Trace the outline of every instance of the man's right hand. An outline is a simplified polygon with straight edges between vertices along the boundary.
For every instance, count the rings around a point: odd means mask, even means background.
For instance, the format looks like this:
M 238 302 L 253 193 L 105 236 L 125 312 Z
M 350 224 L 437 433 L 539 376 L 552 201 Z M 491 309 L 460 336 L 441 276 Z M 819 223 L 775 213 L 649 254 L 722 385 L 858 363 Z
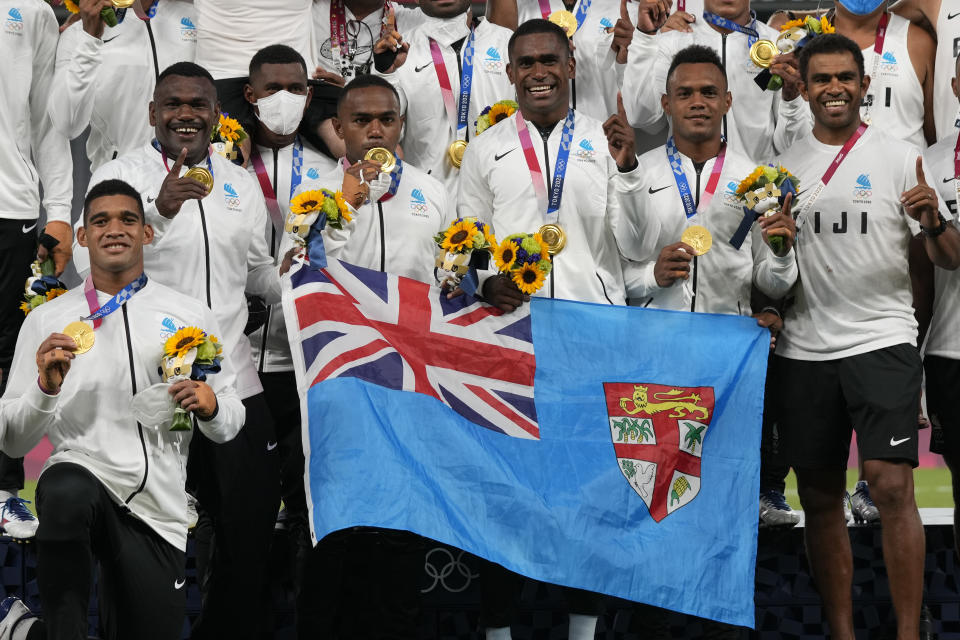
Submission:
M 83 30 L 95 38 L 100 39 L 105 28 L 105 24 L 101 16 L 101 11 L 105 8 L 110 8 L 113 6 L 111 0 L 78 0 L 79 17 L 82 22 Z
M 650 34 L 656 33 L 665 23 L 668 18 L 672 4 L 672 0 L 642 0 L 638 12 L 636 25 L 637 29 L 645 33 Z
M 178 177 L 185 161 L 188 152 L 187 148 L 183 148 L 174 165 L 169 171 L 162 184 L 156 200 L 156 206 L 159 213 L 165 218 L 172 219 L 178 214 L 184 202 L 190 199 L 202 200 L 208 193 L 205 186 L 192 178 Z
M 405 42 L 402 36 L 397 29 L 395 12 L 391 4 L 388 9 L 384 36 L 375 43 L 373 51 L 374 56 L 390 52 L 397 54 L 392 63 L 385 69 L 376 69 L 382 73 L 392 73 L 398 69 L 405 63 L 410 46 L 408 42 Z
M 60 333 L 53 333 L 43 341 L 38 349 L 36 356 L 40 387 L 49 394 L 54 395 L 59 393 L 63 381 L 69 370 L 72 361 L 76 356 L 73 352 L 76 348 L 76 344 L 71 337 Z
M 677 11 L 669 16 L 661 28 L 661 33 L 672 31 L 692 32 L 692 28 L 690 25 L 696 21 L 696 16 L 684 11 Z
M 673 285 L 676 280 L 689 278 L 690 272 L 690 264 L 695 254 L 694 249 L 684 242 L 679 242 L 667 246 L 662 249 L 654 268 L 654 273 L 657 284 L 661 287 L 665 288 Z
M 530 297 L 522 293 L 514 282 L 507 276 L 503 274 L 498 275 L 488 278 L 483 285 L 483 296 L 486 301 L 495 306 L 505 313 L 513 312 L 525 302 L 529 301 Z
M 367 159 L 353 164 L 345 171 L 341 189 L 345 200 L 356 209 L 362 205 L 370 194 L 370 184 L 377 179 L 380 171 L 380 165 Z

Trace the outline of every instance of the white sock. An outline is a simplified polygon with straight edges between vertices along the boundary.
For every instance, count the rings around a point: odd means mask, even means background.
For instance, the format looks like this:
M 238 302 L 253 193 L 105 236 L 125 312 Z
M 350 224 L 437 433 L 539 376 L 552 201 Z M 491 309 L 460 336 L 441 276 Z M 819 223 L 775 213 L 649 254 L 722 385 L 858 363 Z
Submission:
M 18 490 L 14 489 L 13 491 L 5 490 L 0 490 L 0 503 L 6 502 L 6 500 L 12 497 L 18 497 Z
M 569 632 L 568 636 L 569 640 L 593 640 L 595 636 L 596 626 L 599 617 L 577 614 L 569 614 Z
M 29 618 L 17 623 L 14 628 L 11 635 L 11 640 L 26 640 L 30 629 L 37 621 L 37 618 Z
M 512 640 L 510 627 L 490 628 L 489 627 L 485 629 L 485 636 L 486 640 Z

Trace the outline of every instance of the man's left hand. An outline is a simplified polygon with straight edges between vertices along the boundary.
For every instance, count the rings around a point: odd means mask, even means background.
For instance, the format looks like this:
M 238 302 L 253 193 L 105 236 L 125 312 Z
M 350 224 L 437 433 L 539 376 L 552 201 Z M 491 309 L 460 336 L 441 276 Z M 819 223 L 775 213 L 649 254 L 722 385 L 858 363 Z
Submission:
M 789 193 L 785 198 L 780 212 L 768 217 L 762 216 L 758 219 L 764 241 L 769 245 L 770 237 L 777 236 L 784 238 L 784 250 L 778 254 L 781 258 L 788 254 L 794 243 L 796 232 L 796 225 L 792 213 L 792 206 L 793 194 Z
M 627 6 L 628 0 L 621 0 L 620 9 L 620 17 L 614 26 L 606 29 L 608 33 L 612 32 L 613 36 L 611 48 L 616 54 L 616 60 L 617 64 L 623 64 L 627 62 L 628 53 L 628 49 L 633 37 L 635 27 L 630 19 Z
M 775 57 L 770 68 L 771 72 L 781 77 L 783 81 L 783 86 L 781 90 L 781 95 L 784 101 L 792 101 L 799 96 L 799 86 L 801 79 L 799 72 L 797 59 L 795 54 L 793 52 L 786 54 L 782 54 Z
M 43 262 L 49 257 L 54 261 L 54 275 L 58 277 L 62 274 L 72 257 L 72 242 L 73 238 L 72 229 L 68 223 L 60 221 L 52 221 L 47 224 L 42 232 L 58 240 L 56 244 L 49 253 L 45 247 L 39 246 L 37 252 L 37 259 Z
M 938 226 L 938 198 L 935 190 L 927 184 L 923 170 L 922 157 L 918 156 L 916 162 L 917 185 L 902 194 L 900 200 L 907 214 L 926 228 L 934 228 Z
M 776 345 L 776 339 L 779 332 L 783 327 L 783 320 L 779 315 L 771 311 L 763 311 L 752 316 L 756 319 L 759 326 L 769 329 L 771 334 L 770 346 L 770 350 L 774 350 Z
M 610 117 L 603 125 L 603 130 L 607 138 L 609 151 L 621 172 L 627 172 L 636 168 L 638 163 L 635 151 L 635 143 L 634 132 L 628 123 L 623 104 L 622 96 L 618 91 L 617 100 L 618 112 Z

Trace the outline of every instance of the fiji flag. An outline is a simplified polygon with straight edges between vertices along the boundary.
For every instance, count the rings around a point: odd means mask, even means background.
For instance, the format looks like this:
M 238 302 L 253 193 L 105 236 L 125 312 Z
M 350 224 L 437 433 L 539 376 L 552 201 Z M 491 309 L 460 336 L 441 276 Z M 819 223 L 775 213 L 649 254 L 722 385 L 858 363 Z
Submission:
M 752 628 L 761 411 L 769 335 L 748 318 L 616 307 L 537 298 L 508 315 L 465 295 L 450 302 L 436 287 L 332 260 L 323 271 L 297 266 L 285 280 L 284 304 L 303 408 L 313 540 L 349 526 L 373 526 L 408 530 L 461 548 L 536 579 L 603 593 Z

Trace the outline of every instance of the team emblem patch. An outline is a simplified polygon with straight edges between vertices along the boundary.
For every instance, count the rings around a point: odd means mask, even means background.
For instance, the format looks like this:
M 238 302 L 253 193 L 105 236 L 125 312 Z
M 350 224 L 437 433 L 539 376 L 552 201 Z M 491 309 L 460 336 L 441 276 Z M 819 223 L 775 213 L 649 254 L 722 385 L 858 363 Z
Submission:
M 240 196 L 230 182 L 224 185 L 224 200 L 227 208 L 234 211 L 240 211 Z
M 701 484 L 701 455 L 714 410 L 714 392 L 712 387 L 679 387 L 645 383 L 604 383 L 609 427 L 619 469 L 629 484 L 645 503 L 654 520 L 660 522 L 668 515 L 690 503 L 698 495 Z
M 6 21 L 5 22 L 5 28 L 6 32 L 15 35 L 22 36 L 22 32 L 24 28 L 24 23 L 21 12 L 18 8 L 11 8 L 8 12 Z
M 197 30 L 192 20 L 188 17 L 183 17 L 181 20 L 181 39 L 185 41 L 196 41 L 197 37 Z

